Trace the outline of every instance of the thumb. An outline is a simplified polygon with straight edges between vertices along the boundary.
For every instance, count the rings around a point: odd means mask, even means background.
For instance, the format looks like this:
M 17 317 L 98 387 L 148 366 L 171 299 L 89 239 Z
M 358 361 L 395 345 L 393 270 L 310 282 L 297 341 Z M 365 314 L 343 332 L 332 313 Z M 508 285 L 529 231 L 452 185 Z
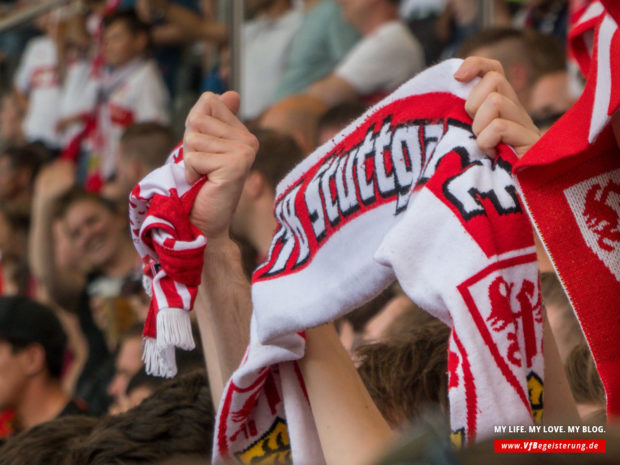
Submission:
M 228 91 L 220 96 L 221 101 L 225 104 L 232 113 L 236 115 L 238 113 L 240 106 L 240 96 L 237 92 L 233 91 Z

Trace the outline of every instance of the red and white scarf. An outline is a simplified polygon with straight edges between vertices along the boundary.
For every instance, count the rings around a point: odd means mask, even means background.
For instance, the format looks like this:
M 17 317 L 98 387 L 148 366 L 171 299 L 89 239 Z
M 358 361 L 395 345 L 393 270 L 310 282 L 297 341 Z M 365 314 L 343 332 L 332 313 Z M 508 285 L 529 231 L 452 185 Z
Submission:
M 333 320 L 363 304 L 397 279 L 411 299 L 452 327 L 449 358 L 449 396 L 454 439 L 466 444 L 493 433 L 494 424 L 530 424 L 542 411 L 542 312 L 535 250 L 530 222 L 520 203 L 511 174 L 516 157 L 511 148 L 499 145 L 499 156 L 494 161 L 479 151 L 463 104 L 474 83 L 462 84 L 452 78 L 461 61 L 451 59 L 420 74 L 368 111 L 299 164 L 278 186 L 275 213 L 278 225 L 267 260 L 253 275 L 251 341 L 243 361 L 227 385 L 218 411 L 213 463 L 222 463 L 234 457 L 244 463 L 291 458 L 295 464 L 318 464 L 324 461 L 297 360 L 303 357 L 305 346 L 303 330 Z
M 189 217 L 194 200 L 205 179 L 200 180 L 191 186 L 186 183 L 182 148 L 180 144 L 169 157 L 166 164 L 146 176 L 131 192 L 129 204 L 130 225 L 133 242 L 142 259 L 145 291 L 152 297 L 144 330 L 144 360 L 147 373 L 157 376 L 173 377 L 176 373 L 175 347 L 189 351 L 195 347 L 192 335 L 189 313 L 193 307 L 201 277 L 206 237 L 190 222 Z
M 515 173 L 527 208 L 573 306 L 591 350 L 606 391 L 608 416 L 620 416 L 620 349 L 617 343 L 620 332 L 620 153 L 610 123 L 610 118 L 620 107 L 620 2 L 611 0 L 593 2 L 585 11 L 570 33 L 572 50 L 587 80 L 583 94 L 573 107 L 563 116 L 515 166 Z

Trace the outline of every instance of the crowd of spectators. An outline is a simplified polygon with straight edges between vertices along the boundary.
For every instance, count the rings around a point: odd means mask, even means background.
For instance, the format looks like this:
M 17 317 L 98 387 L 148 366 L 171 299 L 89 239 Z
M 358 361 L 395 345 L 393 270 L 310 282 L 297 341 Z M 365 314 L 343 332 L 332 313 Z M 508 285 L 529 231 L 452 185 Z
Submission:
M 127 212 L 128 194 L 143 177 L 163 163 L 182 137 L 189 107 L 204 91 L 221 94 L 229 89 L 231 76 L 228 0 L 88 0 L 68 3 L 37 17 L 34 23 L 0 33 L 0 437 L 0 464 L 133 463 L 209 463 L 217 405 L 223 385 L 245 351 L 249 319 L 235 319 L 233 310 L 250 295 L 225 295 L 229 276 L 247 278 L 267 256 L 276 223 L 273 213 L 276 185 L 298 162 L 385 96 L 426 67 L 444 58 L 478 56 L 499 61 L 512 88 L 540 131 L 548 129 L 577 99 L 584 81 L 567 66 L 566 43 L 570 9 L 569 0 L 494 1 L 492 26 L 484 27 L 478 0 L 246 0 L 242 39 L 239 118 L 258 140 L 257 157 L 232 197 L 230 227 L 244 271 L 227 272 L 228 262 L 211 251 L 213 270 L 203 273 L 217 296 L 198 296 L 209 310 L 193 313 L 195 340 L 203 340 L 194 353 L 178 352 L 179 377 L 169 382 L 144 374 L 141 336 L 150 301 L 142 286 L 141 261 L 130 238 Z M 396 284 L 370 303 L 335 322 L 339 339 L 354 363 L 375 405 L 395 432 L 417 425 L 419 443 L 436 441 L 448 417 L 447 379 L 449 328 L 417 307 Z M 605 394 L 580 327 L 543 247 L 538 249 L 546 311 L 581 421 L 605 424 Z M 239 337 L 209 333 L 210 312 L 228 312 Z M 30 6 L 33 1 L 2 1 L 0 17 Z M 307 338 L 332 338 L 325 327 Z M 432 463 L 458 463 L 448 451 L 449 459 Z M 207 239 L 218 243 L 219 231 Z M 220 254 L 230 253 L 226 242 Z

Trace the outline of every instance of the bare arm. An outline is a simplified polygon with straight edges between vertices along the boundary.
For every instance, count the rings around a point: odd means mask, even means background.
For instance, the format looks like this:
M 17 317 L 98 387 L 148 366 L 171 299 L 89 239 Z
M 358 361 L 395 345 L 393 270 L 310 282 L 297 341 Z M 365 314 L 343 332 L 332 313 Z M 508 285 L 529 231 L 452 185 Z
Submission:
M 74 311 L 78 295 L 86 282 L 82 273 L 60 268 L 57 264 L 54 252 L 53 210 L 57 198 L 64 192 L 72 186 L 74 180 L 72 163 L 64 162 L 56 162 L 47 166 L 39 175 L 36 181 L 33 205 L 32 224 L 29 235 L 29 264 L 36 279 L 44 286 L 52 300 L 63 308 Z
M 257 140 L 235 116 L 239 106 L 239 95 L 233 92 L 228 92 L 220 96 L 210 93 L 204 93 L 188 115 L 184 140 L 184 158 L 186 166 L 186 178 L 190 185 L 206 174 L 206 181 L 197 196 L 192 211 L 191 220 L 207 237 L 204 266 L 196 309 L 214 401 L 217 405 L 223 389 L 223 385 L 237 367 L 249 342 L 249 324 L 251 313 L 250 288 L 242 269 L 239 248 L 230 238 L 230 221 L 238 202 L 245 179 L 253 162 L 258 146 Z
M 225 384 L 239 364 L 249 341 L 249 333 L 251 310 L 250 286 L 243 271 L 239 247 L 230 239 L 218 244 L 208 244 L 205 254 L 205 261 L 202 277 L 202 282 L 195 307 L 206 361 L 212 396 L 215 406 L 219 403 Z
M 334 74 L 332 74 L 312 84 L 306 91 L 307 94 L 318 98 L 329 106 L 333 106 L 340 103 L 358 98 L 359 96 L 354 87 L 345 80 Z
M 555 339 L 545 311 L 544 314 L 544 330 L 543 334 L 544 348 L 543 346 L 545 367 L 544 380 L 544 387 L 543 422 L 546 424 L 579 424 L 581 421 L 577 409 L 576 403 L 572 394 Z
M 226 24 L 215 21 L 211 18 L 202 17 L 193 10 L 165 0 L 138 0 L 136 4 L 136 10 L 141 19 L 146 22 L 151 22 L 158 17 L 166 20 L 168 24 L 158 25 L 153 28 L 153 39 L 156 44 L 170 44 L 186 42 L 194 40 L 208 40 L 222 46 L 228 39 L 228 29 Z
M 228 29 L 226 23 L 220 23 L 210 20 L 202 18 L 192 11 L 179 5 L 170 3 L 166 11 L 165 19 L 183 30 L 190 31 L 194 39 L 199 39 L 211 41 L 218 45 L 222 45 L 226 43 L 228 39 Z
M 306 331 L 306 353 L 300 364 L 325 459 L 327 465 L 347 464 L 352 465 L 361 465 L 371 463 L 397 438 L 375 405 L 357 372 L 348 354 L 343 347 L 332 324 L 328 324 Z

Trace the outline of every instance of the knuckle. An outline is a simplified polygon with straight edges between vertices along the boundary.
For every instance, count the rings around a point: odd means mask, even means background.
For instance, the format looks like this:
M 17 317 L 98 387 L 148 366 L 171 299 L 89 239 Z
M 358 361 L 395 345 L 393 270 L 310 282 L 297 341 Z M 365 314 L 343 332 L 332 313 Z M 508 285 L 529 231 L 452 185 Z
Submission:
M 191 129 L 195 128 L 197 124 L 197 120 L 199 117 L 197 112 L 195 111 L 191 111 L 188 116 L 185 124 L 186 128 Z
M 497 71 L 489 71 L 487 74 L 488 78 L 486 78 L 494 84 L 499 84 L 499 82 L 503 79 L 503 75 Z
M 491 71 L 493 72 L 497 72 L 499 75 L 503 69 L 503 67 L 500 61 L 496 59 L 490 59 L 491 64 L 494 69 L 499 70 L 497 71 Z
M 195 132 L 191 131 L 186 131 L 184 139 L 184 150 L 193 150 L 196 144 L 196 138 L 197 134 Z
M 248 133 L 248 139 L 247 143 L 251 149 L 253 153 L 252 152 L 253 157 L 256 151 L 257 152 L 259 148 L 259 142 L 257 138 L 254 134 L 250 133 Z
M 498 109 L 502 106 L 503 100 L 503 96 L 499 93 L 495 91 L 489 94 L 488 99 L 489 103 L 495 108 Z
M 475 105 L 472 101 L 468 99 L 465 104 L 465 111 L 470 115 L 471 115 L 475 114 L 476 108 L 475 109 Z
M 216 96 L 213 92 L 209 91 L 206 91 L 201 94 L 200 99 L 201 102 L 207 104 L 212 102 L 216 97 Z
M 501 134 L 504 134 L 507 129 L 507 123 L 504 119 L 497 118 L 492 121 L 490 125 L 493 132 Z

